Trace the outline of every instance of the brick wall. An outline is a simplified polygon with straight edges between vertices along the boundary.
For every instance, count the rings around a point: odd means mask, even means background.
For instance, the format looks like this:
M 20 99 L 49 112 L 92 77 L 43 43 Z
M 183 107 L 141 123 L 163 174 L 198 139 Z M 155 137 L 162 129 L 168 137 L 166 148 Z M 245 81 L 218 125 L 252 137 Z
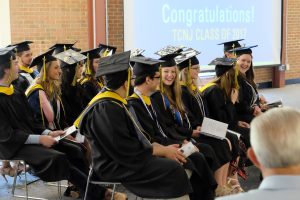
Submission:
M 10 0 L 11 29 L 12 37 L 12 43 L 13 43 L 25 40 L 31 40 L 35 42 L 31 45 L 34 55 L 46 50 L 55 43 L 62 42 L 73 42 L 78 41 L 76 45 L 74 45 L 83 49 L 88 49 L 88 32 L 87 9 L 87 0 Z
M 288 62 L 290 64 L 290 68 L 291 69 L 286 72 L 286 79 L 299 78 L 300 78 L 300 58 L 299 54 L 300 50 L 300 4 L 299 0 L 289 0 L 288 3 L 287 24 L 288 28 L 287 41 L 288 61 Z
M 123 0 L 109 0 L 108 3 L 108 29 L 108 35 L 109 33 L 108 40 L 108 44 L 117 47 L 117 52 L 122 52 L 124 48 L 124 23 Z

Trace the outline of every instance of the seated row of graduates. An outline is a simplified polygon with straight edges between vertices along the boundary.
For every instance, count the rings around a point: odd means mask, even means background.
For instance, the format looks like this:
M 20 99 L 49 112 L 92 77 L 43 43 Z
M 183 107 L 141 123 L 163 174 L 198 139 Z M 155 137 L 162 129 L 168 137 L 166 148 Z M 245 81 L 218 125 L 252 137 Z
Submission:
M 141 162 L 140 167 L 137 161 L 146 159 L 137 155 L 127 155 L 134 143 L 127 141 L 128 137 L 133 133 L 128 132 L 123 141 L 120 132 L 125 132 L 127 125 L 123 128 L 122 123 L 127 124 L 128 119 L 117 119 L 124 116 L 124 109 L 131 120 L 138 122 L 131 132 L 141 131 L 151 143 L 156 142 L 151 147 L 138 135 L 143 144 L 146 143 L 145 149 L 153 148 L 153 152 L 161 156 L 171 157 L 179 162 L 187 161 L 178 152 L 176 146 L 169 146 L 162 148 L 158 143 L 165 145 L 174 144 L 181 144 L 194 137 L 197 146 L 207 159 L 201 161 L 200 152 L 190 157 L 193 162 L 186 167 L 194 170 L 191 180 L 194 191 L 194 195 L 207 196 L 211 195 L 208 188 L 212 189 L 216 184 L 210 176 L 209 170 L 215 171 L 215 178 L 220 186 L 225 186 L 229 162 L 237 159 L 239 152 L 238 140 L 235 136 L 227 134 L 229 140 L 218 140 L 199 135 L 203 116 L 208 116 L 206 105 L 195 85 L 188 83 L 188 72 L 193 80 L 199 73 L 199 63 L 195 57 L 190 58 L 180 65 L 182 84 L 182 97 L 180 93 L 180 84 L 177 78 L 179 74 L 172 56 L 163 59 L 168 62 L 163 63 L 161 91 L 155 92 L 159 79 L 160 74 L 157 67 L 149 65 L 149 60 L 140 58 L 136 60 L 137 66 L 133 68 L 136 88 L 133 96 L 129 99 L 129 103 L 135 112 L 133 116 L 125 107 L 126 101 L 117 97 L 117 102 L 123 106 L 122 114 L 108 108 L 104 112 L 96 109 L 89 119 L 90 123 L 80 123 L 88 130 L 82 130 L 98 148 L 93 153 L 96 166 L 99 158 L 103 159 L 103 154 L 118 154 L 108 156 L 107 160 L 116 159 L 118 164 L 126 162 L 126 166 L 120 174 L 120 179 L 127 183 L 127 187 L 139 195 L 146 197 L 153 197 L 157 195 L 155 185 L 163 185 L 162 179 L 150 181 L 143 186 L 139 181 L 146 179 L 149 174 L 144 173 L 145 177 L 138 177 L 136 171 L 141 167 L 145 168 L 145 162 Z M 27 92 L 29 103 L 35 112 L 35 118 L 39 120 L 49 129 L 61 129 L 67 126 L 62 124 L 70 119 L 70 123 L 78 116 L 78 112 L 72 116 L 71 112 L 80 107 L 70 105 L 63 116 L 63 107 L 79 99 L 65 93 L 77 90 L 69 90 L 76 84 L 75 73 L 80 67 L 76 65 L 63 67 L 63 77 L 69 76 L 67 80 L 69 88 L 62 92 L 62 96 L 68 96 L 60 100 L 59 80 L 61 71 L 51 51 L 36 58 L 41 74 Z M 230 94 L 224 97 L 222 89 L 216 80 L 216 84 L 204 91 L 205 97 L 210 98 L 209 102 L 217 102 L 213 108 L 222 113 L 215 113 L 215 118 L 221 121 L 231 122 L 230 126 L 237 129 L 241 132 L 234 117 Z M 101 99 L 109 99 L 115 101 L 113 92 L 107 89 L 116 90 L 125 83 L 124 72 L 128 73 L 127 69 L 123 70 L 123 76 L 119 77 L 119 66 L 115 69 L 104 61 L 98 71 L 107 69 L 113 75 L 103 73 L 106 86 L 100 94 L 109 93 L 108 97 L 104 95 Z M 118 172 L 103 168 L 107 163 L 99 166 L 97 174 L 105 177 L 118 179 Z M 182 181 L 179 185 L 181 189 L 171 192 L 169 187 L 159 189 L 165 192 L 155 197 L 174 197 L 174 192 L 187 192 L 187 187 L 183 188 Z M 232 71 L 233 62 L 228 67 L 222 66 L 215 68 L 223 71 L 218 81 L 222 82 L 222 76 Z M 90 105 L 88 111 L 102 101 L 96 98 Z M 126 167 L 136 169 L 126 177 Z M 143 88 L 150 84 L 152 89 L 146 89 L 146 94 L 143 93 Z M 99 141 L 95 141 L 94 134 L 102 142 L 98 145 Z M 166 181 L 174 176 L 169 176 L 162 178 Z M 148 167 L 155 168 L 156 164 L 152 165 L 148 163 Z M 128 67 L 129 61 L 127 60 L 124 65 Z M 148 97 L 154 92 L 151 101 Z M 127 157 L 123 157 L 122 153 L 126 153 Z M 107 122 L 107 117 L 109 123 L 105 124 L 102 120 Z M 222 97 L 225 101 L 220 104 Z M 133 151 L 134 154 L 143 152 Z M 118 123 L 118 128 L 113 124 Z M 128 162 L 131 156 L 132 162 Z M 46 58 L 45 63 L 41 61 Z M 210 169 L 206 167 L 207 162 Z M 95 59 L 90 59 L 91 63 Z M 117 59 L 113 57 L 108 59 Z M 64 64 L 63 60 L 60 64 Z M 117 140 L 113 140 L 116 136 Z

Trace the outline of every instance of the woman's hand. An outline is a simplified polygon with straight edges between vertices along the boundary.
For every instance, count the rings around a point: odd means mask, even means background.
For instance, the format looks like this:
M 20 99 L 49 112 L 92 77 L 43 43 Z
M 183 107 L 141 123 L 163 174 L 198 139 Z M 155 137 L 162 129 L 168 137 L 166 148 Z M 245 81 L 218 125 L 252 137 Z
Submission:
M 238 126 L 245 128 L 250 128 L 250 125 L 246 122 L 242 121 L 238 121 Z

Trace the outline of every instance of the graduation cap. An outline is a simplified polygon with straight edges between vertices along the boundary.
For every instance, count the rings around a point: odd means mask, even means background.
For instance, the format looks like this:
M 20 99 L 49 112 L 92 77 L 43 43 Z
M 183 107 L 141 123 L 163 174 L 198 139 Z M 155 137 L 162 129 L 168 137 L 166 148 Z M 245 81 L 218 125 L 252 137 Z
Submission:
M 8 46 L 10 47 L 1 48 L 0 51 L 0 65 L 2 65 L 8 63 L 12 60 L 15 59 L 15 55 L 14 50 L 15 50 L 15 46 Z
M 165 61 L 165 62 L 161 64 L 161 67 L 169 67 L 177 65 L 174 59 L 176 56 L 180 55 L 180 52 L 183 51 L 184 46 L 172 46 L 170 45 L 163 48 L 156 52 L 154 53 L 162 58 L 159 59 Z
M 129 66 L 130 58 L 130 51 L 129 51 L 118 54 L 115 54 L 111 56 L 102 58 L 100 58 L 99 67 L 97 68 L 96 77 L 107 75 L 123 71 L 128 70 Z
M 53 51 L 55 50 L 53 49 L 51 49 L 39 55 L 34 58 L 33 59 L 29 67 L 31 68 L 32 67 L 37 66 L 38 71 L 40 71 L 43 66 L 44 61 L 45 63 L 45 64 L 51 61 L 57 60 L 56 59 L 56 58 L 52 56 Z
M 91 60 L 96 58 L 100 58 L 100 48 L 96 48 L 94 49 L 88 50 L 80 53 L 84 55 L 87 57 L 87 58 Z
M 252 54 L 252 50 L 251 49 L 256 47 L 259 45 L 252 45 L 254 46 L 243 47 L 235 48 L 229 51 L 229 52 L 237 54 L 235 55 L 238 56 L 239 56 L 243 54 Z
M 8 47 L 10 47 L 14 46 L 15 48 L 16 53 L 20 53 L 21 52 L 30 50 L 30 48 L 29 44 L 34 43 L 31 41 L 22 41 L 24 42 L 20 42 L 15 44 L 8 45 Z
M 90 60 L 91 60 L 95 59 L 100 58 L 100 48 L 94 48 L 96 49 L 92 49 L 81 53 L 87 57 L 86 63 L 86 67 L 85 74 L 88 75 L 92 75 L 92 71 L 90 67 L 91 67 L 90 64 Z
M 229 41 L 217 44 L 220 45 L 224 45 L 224 52 L 226 52 L 234 48 L 236 48 L 241 47 L 241 43 L 240 45 L 239 41 L 243 41 L 245 39 L 239 39 L 237 40 Z
M 208 65 L 215 65 L 215 69 L 217 77 L 220 77 L 221 76 L 232 68 L 234 67 L 236 60 L 237 59 L 232 58 L 228 58 L 222 57 L 224 58 L 217 58 L 210 62 Z
M 62 52 L 72 48 L 72 49 L 76 51 L 80 51 L 80 49 L 73 47 L 77 41 L 73 43 L 58 43 L 50 47 L 49 49 L 54 49 L 53 55 L 54 53 L 54 55 Z
M 103 57 L 111 56 L 111 55 L 115 54 L 117 47 L 110 46 L 106 45 L 100 43 L 98 46 L 100 49 L 100 56 Z
M 135 58 L 131 58 L 130 61 L 135 63 L 133 67 L 133 75 L 136 76 L 136 77 L 150 74 L 154 72 L 158 72 L 159 70 L 160 63 L 162 63 L 165 61 L 150 58 L 148 57 L 133 57 Z
M 67 50 L 62 52 L 54 55 L 54 57 L 58 59 L 63 62 L 63 66 L 60 67 L 62 67 L 69 66 L 67 65 L 72 65 L 81 61 L 87 58 L 86 56 L 82 54 L 71 49 L 69 49 Z
M 115 89 L 119 87 L 127 80 L 127 88 L 128 88 L 126 96 L 128 97 L 129 95 L 129 91 L 131 80 L 131 68 L 129 67 L 130 57 L 130 51 L 127 51 L 122 53 L 102 58 L 100 58 L 99 67 L 97 68 L 96 77 L 103 76 L 107 88 Z
M 199 63 L 199 61 L 196 56 L 202 52 L 200 52 L 192 48 L 188 48 L 188 49 L 183 50 L 180 55 L 179 55 L 174 59 L 179 69 L 180 70 L 181 70 L 187 67 L 191 67 L 193 65 L 198 65 Z
M 57 59 L 53 56 L 52 56 L 54 49 L 51 49 L 35 57 L 32 61 L 30 65 L 30 67 L 37 66 L 38 71 L 41 72 L 43 69 L 43 74 L 42 81 L 45 81 L 47 76 L 46 75 L 46 64 L 51 61 L 55 61 Z

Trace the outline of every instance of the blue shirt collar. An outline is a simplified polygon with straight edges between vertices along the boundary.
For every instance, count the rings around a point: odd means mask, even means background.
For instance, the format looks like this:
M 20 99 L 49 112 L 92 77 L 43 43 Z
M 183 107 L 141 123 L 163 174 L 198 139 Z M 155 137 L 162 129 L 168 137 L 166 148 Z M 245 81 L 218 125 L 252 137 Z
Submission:
M 283 189 L 300 189 L 300 175 L 273 175 L 275 176 L 270 176 L 265 178 L 262 182 L 259 187 L 259 189 L 264 190 L 271 190 L 276 189 L 274 190 Z

